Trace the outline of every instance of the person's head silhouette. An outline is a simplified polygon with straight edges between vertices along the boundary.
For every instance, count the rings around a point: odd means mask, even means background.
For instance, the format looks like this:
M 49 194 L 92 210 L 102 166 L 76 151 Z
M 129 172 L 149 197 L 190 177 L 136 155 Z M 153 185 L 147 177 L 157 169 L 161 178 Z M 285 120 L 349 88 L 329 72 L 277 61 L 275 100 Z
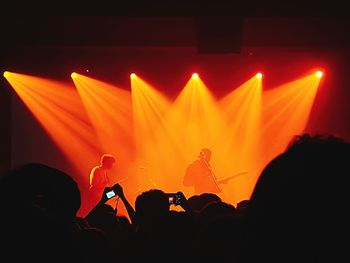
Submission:
M 211 157 L 211 150 L 207 148 L 203 148 L 203 150 L 202 148 L 199 154 L 199 158 L 204 160 L 208 162 L 209 162 Z
M 255 251 L 261 261 L 268 260 L 272 262 L 285 262 L 288 256 L 288 262 L 300 261 L 302 257 L 307 261 L 319 262 L 336 261 L 347 253 L 341 249 L 343 245 L 342 236 L 349 230 L 348 223 L 350 219 L 347 210 L 350 198 L 348 182 L 350 171 L 350 144 L 338 138 L 320 135 L 312 136 L 306 134 L 295 139 L 285 152 L 273 159 L 265 168 L 259 178 L 251 198 L 247 212 L 250 248 Z
M 169 206 L 168 198 L 165 193 L 161 190 L 157 189 L 152 189 L 142 193 L 142 194 L 138 196 L 135 202 L 136 215 L 140 224 L 150 224 L 157 223 L 160 218 L 162 219 L 168 214 L 170 205 Z
M 105 169 L 111 169 L 113 166 L 115 162 L 115 159 L 113 155 L 109 154 L 103 154 L 101 157 L 101 162 L 100 166 Z
M 78 210 L 81 204 L 81 200 L 80 191 L 77 183 L 71 176 L 60 170 L 40 163 L 29 163 L 14 168 L 6 175 L 2 179 L 0 182 L 0 189 L 2 193 L 2 201 L 6 201 L 15 204 L 21 204 L 22 211 L 26 211 L 27 214 L 33 214 L 39 212 L 47 217 L 53 218 L 58 221 L 65 222 L 72 222 L 75 218 Z

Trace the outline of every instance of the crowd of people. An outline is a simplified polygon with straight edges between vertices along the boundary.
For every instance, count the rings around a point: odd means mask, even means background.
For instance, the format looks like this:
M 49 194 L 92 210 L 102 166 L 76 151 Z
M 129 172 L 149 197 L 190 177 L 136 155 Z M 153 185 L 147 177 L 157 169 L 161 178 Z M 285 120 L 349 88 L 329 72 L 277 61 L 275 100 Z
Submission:
M 332 136 L 304 134 L 295 138 L 285 151 L 268 163 L 259 177 L 250 200 L 243 200 L 235 206 L 224 201 L 214 192 L 205 192 L 186 197 L 181 191 L 170 197 L 160 189 L 151 189 L 140 194 L 133 205 L 129 203 L 120 184 L 104 187 L 101 191 L 95 207 L 83 218 L 76 215 L 81 203 L 80 190 L 71 176 L 53 167 L 38 163 L 29 163 L 12 169 L 0 177 L 0 216 L 2 259 L 8 262 L 17 262 L 23 259 L 34 262 L 137 262 L 141 261 L 183 262 L 350 262 L 349 247 L 349 217 L 347 211 L 349 195 L 347 180 L 350 174 L 350 144 L 342 139 Z M 118 197 L 128 211 L 128 217 L 118 215 L 116 209 L 105 203 L 113 196 Z M 106 160 L 109 168 L 115 161 L 113 157 L 107 156 L 96 169 L 103 174 Z M 175 205 L 182 206 L 182 211 L 175 211 L 169 201 L 172 197 L 176 199 Z

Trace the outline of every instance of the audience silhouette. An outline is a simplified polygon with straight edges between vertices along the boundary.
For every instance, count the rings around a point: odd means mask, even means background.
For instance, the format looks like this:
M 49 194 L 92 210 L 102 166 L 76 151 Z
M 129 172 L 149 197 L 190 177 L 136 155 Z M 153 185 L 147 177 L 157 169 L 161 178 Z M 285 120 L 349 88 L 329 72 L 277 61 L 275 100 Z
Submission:
M 81 204 L 79 186 L 71 176 L 55 168 L 40 163 L 31 163 L 16 167 L 0 177 L 0 206 L 1 212 L 0 223 L 3 258 L 9 258 L 9 261 L 18 261 L 24 256 L 27 261 L 44 262 L 61 262 L 65 261 L 80 262 L 118 261 L 122 262 L 149 261 L 232 262 L 246 263 L 265 262 L 349 262 L 349 249 L 346 241 L 349 235 L 349 218 L 347 211 L 349 196 L 347 180 L 350 173 L 350 144 L 336 137 L 320 135 L 312 136 L 305 134 L 295 138 L 284 152 L 269 162 L 261 174 L 250 199 L 238 202 L 237 207 L 222 201 L 220 197 L 212 193 L 204 193 L 186 198 L 180 191 L 182 211 L 175 211 L 169 201 L 168 194 L 159 189 L 150 189 L 140 194 L 136 199 L 134 209 L 125 196 L 122 185 L 105 186 L 95 207 L 84 218 L 76 217 Z M 116 197 L 124 203 L 129 217 L 118 215 L 116 208 L 110 207 L 106 193 L 112 190 L 116 193 Z
M 247 210 L 247 246 L 252 253 L 248 253 L 250 262 L 262 261 L 277 262 L 349 262 L 348 243 L 343 241 L 349 236 L 349 216 L 347 212 L 349 201 L 348 177 L 350 173 L 350 144 L 333 136 L 318 135 L 314 136 L 305 134 L 295 138 L 286 151 L 271 161 L 263 171 L 256 185 Z
M 25 255 L 26 260 L 37 262 L 47 262 L 48 260 L 56 262 L 61 262 L 65 260 L 91 262 L 95 259 L 97 259 L 86 253 L 86 247 L 82 247 L 83 241 L 90 237 L 90 244 L 94 247 L 95 255 L 100 257 L 102 250 L 98 251 L 100 247 L 98 245 L 104 242 L 104 235 L 97 230 L 80 227 L 85 225 L 77 222 L 82 220 L 77 218 L 76 214 L 80 206 L 80 192 L 77 183 L 67 174 L 57 169 L 41 164 L 35 163 L 31 163 L 14 168 L 0 179 L 0 206 L 2 213 L 0 226 L 3 249 L 2 257 L 11 259 L 8 261 L 18 261 Z

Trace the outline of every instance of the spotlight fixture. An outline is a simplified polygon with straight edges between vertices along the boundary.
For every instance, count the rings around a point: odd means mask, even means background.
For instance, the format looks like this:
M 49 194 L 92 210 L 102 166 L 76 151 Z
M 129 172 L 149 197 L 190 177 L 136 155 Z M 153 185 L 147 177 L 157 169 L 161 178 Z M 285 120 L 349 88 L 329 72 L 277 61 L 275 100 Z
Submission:
M 256 77 L 260 79 L 263 77 L 263 74 L 259 72 L 259 73 L 256 74 Z
M 72 73 L 71 74 L 71 78 L 73 79 L 77 79 L 78 75 L 78 74 L 74 72 Z
M 131 73 L 130 76 L 130 78 L 135 78 L 136 76 L 136 74 L 135 73 Z
M 10 73 L 8 71 L 4 71 L 3 75 L 6 79 L 8 77 Z
M 196 79 L 197 78 L 199 77 L 197 73 L 193 73 L 192 76 L 192 77 Z
M 315 73 L 317 77 L 321 78 L 323 76 L 323 72 L 322 71 L 318 71 Z

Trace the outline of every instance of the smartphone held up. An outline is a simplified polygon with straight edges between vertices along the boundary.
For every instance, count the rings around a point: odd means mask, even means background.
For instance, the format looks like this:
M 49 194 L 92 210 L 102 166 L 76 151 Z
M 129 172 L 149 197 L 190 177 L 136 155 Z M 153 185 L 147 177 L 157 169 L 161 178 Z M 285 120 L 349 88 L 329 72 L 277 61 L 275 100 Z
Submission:
M 116 193 L 112 190 L 111 190 L 107 192 L 106 195 L 107 198 L 110 199 L 116 196 Z
M 167 195 L 169 203 L 170 204 L 176 205 L 180 205 L 182 200 L 181 194 L 179 193 L 168 193 Z

